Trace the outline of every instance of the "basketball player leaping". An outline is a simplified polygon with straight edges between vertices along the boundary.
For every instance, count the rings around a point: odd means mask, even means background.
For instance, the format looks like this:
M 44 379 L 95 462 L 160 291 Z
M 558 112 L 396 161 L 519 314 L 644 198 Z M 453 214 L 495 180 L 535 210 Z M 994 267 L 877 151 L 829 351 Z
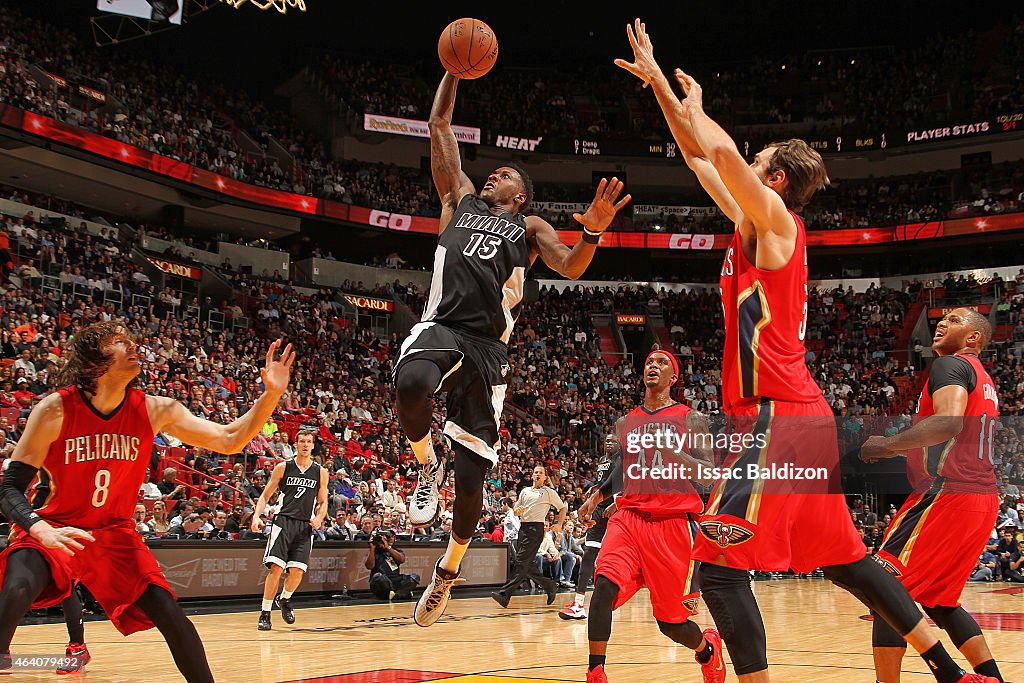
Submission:
M 15 537 L 0 557 L 0 668 L 11 667 L 9 647 L 17 626 L 29 609 L 57 605 L 68 596 L 76 579 L 87 585 L 116 628 L 126 635 L 156 626 L 166 640 L 178 668 L 188 682 L 207 682 L 213 679 L 200 636 L 176 600 L 156 560 L 137 533 L 133 515 L 139 491 L 147 472 L 155 432 L 166 432 L 191 445 L 223 453 L 237 452 L 256 435 L 273 411 L 288 384 L 293 355 L 290 344 L 278 360 L 273 359 L 281 342 L 271 344 L 261 376 L 266 389 L 248 412 L 226 426 L 198 418 L 173 399 L 147 395 L 132 385 L 140 370 L 137 346 L 123 325 L 114 321 L 92 324 L 75 336 L 58 380 L 64 388 L 44 399 L 33 409 L 0 487 L 0 508 L 15 527 Z M 44 505 L 34 511 L 24 496 L 25 489 L 41 468 L 48 473 L 52 492 Z
M 645 585 L 649 590 L 653 613 L 661 632 L 673 641 L 694 650 L 705 683 L 725 683 L 726 672 L 720 637 L 714 628 L 703 630 L 692 620 L 699 596 L 691 550 L 696 529 L 695 518 L 705 505 L 689 480 L 697 478 L 696 466 L 711 467 L 707 422 L 703 415 L 672 399 L 669 392 L 679 378 L 678 364 L 671 354 L 660 349 L 650 352 L 644 366 L 645 395 L 642 404 L 616 422 L 616 432 L 622 453 L 621 460 L 581 506 L 579 513 L 583 522 L 591 525 L 598 506 L 620 480 L 624 488 L 615 503 L 619 510 L 611 517 L 597 562 L 595 586 L 588 626 L 589 652 L 587 683 L 609 683 L 604 669 L 614 610 L 626 603 Z M 674 479 L 661 478 L 667 466 L 684 465 L 689 472 Z
M 458 80 L 446 72 L 437 90 L 429 119 L 432 173 L 442 206 L 431 288 L 422 321 L 413 327 L 395 364 L 396 412 L 421 466 L 408 514 L 414 526 L 428 526 L 439 514 L 438 488 L 445 479 L 443 464 L 434 454 L 430 431 L 433 394 L 447 390 L 447 419 L 443 432 L 454 448 L 455 492 L 454 517 L 450 542 L 415 610 L 415 623 L 429 627 L 442 615 L 460 571 L 460 564 L 481 515 L 485 474 L 498 461 L 499 423 L 505 394 L 508 365 L 507 345 L 522 305 L 526 273 L 538 256 L 557 273 L 574 280 L 581 276 L 591 261 L 602 234 L 631 196 L 619 198 L 624 185 L 617 179 L 600 181 L 595 198 L 585 213 L 573 215 L 584 227 L 583 238 L 571 249 L 564 245 L 550 224 L 538 217 L 523 215 L 533 197 L 532 183 L 523 169 L 511 164 L 497 168 L 489 175 L 479 194 L 462 169 L 458 146 L 451 124 Z
M 264 563 L 268 569 L 257 630 L 271 630 L 271 610 L 282 575 L 287 572 L 279 603 L 284 621 L 289 625 L 295 622 L 294 610 L 291 605 L 291 597 L 300 584 L 307 569 L 312 548 L 313 530 L 322 528 L 328 510 L 327 499 L 328 472 L 312 459 L 315 440 L 315 429 L 302 428 L 296 436 L 296 458 L 276 465 L 266 486 L 255 506 L 250 529 L 256 533 L 262 532 L 265 524 L 261 516 L 270 500 L 279 489 L 282 497 L 280 511 L 274 516 L 264 556 Z
M 723 636 L 740 683 L 769 681 L 765 630 L 746 570 L 809 572 L 821 566 L 829 579 L 850 591 L 883 618 L 920 653 L 940 683 L 991 683 L 997 679 L 964 673 L 944 649 L 903 586 L 869 557 L 848 513 L 838 477 L 838 450 L 833 413 L 806 367 L 804 339 L 807 311 L 807 271 L 805 225 L 796 213 L 828 179 L 821 156 L 800 139 L 770 144 L 748 165 L 727 133 L 703 111 L 701 85 L 679 69 L 675 75 L 686 97 L 679 101 L 653 55 L 653 47 L 642 22 L 626 27 L 635 61 L 615 60 L 617 64 L 651 85 L 685 160 L 707 192 L 736 227 L 720 274 L 726 330 L 722 370 L 723 406 L 732 420 L 752 425 L 746 435 L 753 446 L 731 457 L 727 465 L 745 473 L 752 464 L 760 474 L 762 467 L 824 467 L 832 476 L 813 491 L 780 479 L 742 478 L 717 481 L 694 544 L 694 558 L 701 562 L 700 585 L 706 603 Z
M 891 523 L 875 559 L 896 576 L 937 625 L 946 632 L 977 673 L 1003 680 L 977 621 L 960 606 L 960 596 L 994 527 L 999 505 L 993 461 L 993 438 L 1000 413 L 997 389 L 978 357 L 991 337 L 991 324 L 981 313 L 963 307 L 950 312 L 938 323 L 932 347 L 938 357 L 931 365 L 912 428 L 889 437 L 871 436 L 862 448 L 861 459 L 870 462 L 906 454 L 912 492 Z M 877 680 L 886 683 L 898 683 L 906 644 L 890 626 L 879 618 L 874 619 L 872 639 Z

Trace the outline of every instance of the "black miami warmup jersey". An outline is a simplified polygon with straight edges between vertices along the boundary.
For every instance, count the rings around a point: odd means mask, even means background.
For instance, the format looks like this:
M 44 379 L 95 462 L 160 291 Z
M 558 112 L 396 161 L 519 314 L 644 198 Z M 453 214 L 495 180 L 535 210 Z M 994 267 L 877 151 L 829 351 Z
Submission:
M 467 195 L 461 200 L 451 221 L 440 236 L 435 253 L 432 283 L 422 321 L 432 321 L 508 343 L 523 301 L 525 276 L 530 264 L 524 217 L 506 213 L 494 215 L 485 202 L 475 195 Z
M 320 482 L 320 465 L 314 462 L 304 471 L 299 468 L 294 458 L 286 463 L 283 475 L 279 486 L 282 506 L 279 515 L 297 520 L 308 522 L 312 519 Z

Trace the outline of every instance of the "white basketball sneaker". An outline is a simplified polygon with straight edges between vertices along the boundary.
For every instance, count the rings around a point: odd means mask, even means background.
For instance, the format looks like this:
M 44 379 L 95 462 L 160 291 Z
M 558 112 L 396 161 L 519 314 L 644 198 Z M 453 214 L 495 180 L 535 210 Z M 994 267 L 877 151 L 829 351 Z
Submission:
M 580 620 L 588 618 L 585 608 L 574 603 L 569 604 L 562 610 L 558 614 L 561 619 L 566 620 Z
M 443 484 L 445 475 L 443 461 L 437 457 L 433 465 L 420 465 L 416 487 L 408 507 L 409 519 L 414 527 L 420 528 L 429 526 L 435 522 L 440 515 L 441 511 L 439 497 L 439 488 Z
M 414 611 L 414 622 L 422 627 L 430 626 L 440 619 L 449 601 L 452 587 L 459 579 L 461 572 L 449 572 L 439 567 L 439 561 L 435 568 L 431 581 L 420 597 Z

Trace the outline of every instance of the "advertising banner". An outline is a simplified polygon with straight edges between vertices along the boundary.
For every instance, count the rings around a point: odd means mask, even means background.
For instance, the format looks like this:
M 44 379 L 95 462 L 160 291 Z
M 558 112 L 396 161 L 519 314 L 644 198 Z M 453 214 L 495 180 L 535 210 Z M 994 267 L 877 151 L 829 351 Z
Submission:
M 172 275 L 197 280 L 201 280 L 202 276 L 200 269 L 191 266 L 152 257 L 147 255 L 146 260 L 156 267 L 159 271 Z
M 261 595 L 267 571 L 262 561 L 266 544 L 248 541 L 200 542 L 174 541 L 154 541 L 150 547 L 171 587 L 180 599 Z M 314 544 L 308 568 L 297 593 L 315 593 L 369 590 L 369 573 L 364 564 L 369 547 L 364 543 L 328 542 Z M 472 545 L 463 561 L 461 585 L 476 586 L 499 585 L 507 581 L 507 544 L 481 544 Z M 433 568 L 446 546 L 440 543 L 400 544 L 396 546 L 405 552 L 407 560 L 399 570 L 405 574 L 418 574 L 421 580 L 419 586 L 423 588 L 430 579 Z
M 424 121 L 366 113 L 364 117 L 364 130 L 374 132 L 424 138 L 429 138 L 429 130 L 428 123 Z M 457 140 L 464 143 L 481 144 L 481 129 L 474 127 L 452 125 L 451 127 Z

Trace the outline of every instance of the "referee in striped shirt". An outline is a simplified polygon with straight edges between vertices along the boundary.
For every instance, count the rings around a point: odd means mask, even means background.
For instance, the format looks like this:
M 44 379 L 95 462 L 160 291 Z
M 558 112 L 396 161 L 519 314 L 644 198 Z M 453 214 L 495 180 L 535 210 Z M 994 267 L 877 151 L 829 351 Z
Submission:
M 536 567 L 535 558 L 544 536 L 544 521 L 550 508 L 554 506 L 558 511 L 558 517 L 553 529 L 556 534 L 561 530 L 567 515 L 567 506 L 552 488 L 545 485 L 547 474 L 545 466 L 537 464 L 532 472 L 533 486 L 525 488 L 519 495 L 514 511 L 521 521 L 513 572 L 512 576 L 504 585 L 490 595 L 503 607 L 507 607 L 512 593 L 526 579 L 530 579 L 546 590 L 548 606 L 553 603 L 557 594 L 557 586 L 555 582 L 539 573 Z

